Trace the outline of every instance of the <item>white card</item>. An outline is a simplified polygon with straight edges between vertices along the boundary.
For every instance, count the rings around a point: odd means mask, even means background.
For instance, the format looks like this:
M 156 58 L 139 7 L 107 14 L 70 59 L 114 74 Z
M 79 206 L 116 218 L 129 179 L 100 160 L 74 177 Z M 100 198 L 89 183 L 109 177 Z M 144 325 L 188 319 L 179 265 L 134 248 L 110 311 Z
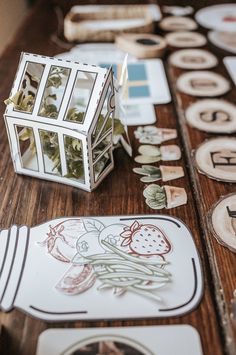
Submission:
M 188 325 L 169 325 L 167 326 L 159 326 L 100 328 L 80 329 L 49 329 L 41 333 L 39 337 L 36 355 L 43 355 L 47 354 L 54 355 L 111 354 L 123 355 L 127 354 L 148 355 L 160 354 L 165 355 L 203 355 L 200 338 L 196 329 Z
M 223 61 L 228 71 L 231 78 L 235 85 L 236 87 L 236 56 L 228 56 L 223 59 Z
M 124 117 L 121 116 L 120 118 L 123 124 L 128 125 L 126 126 L 145 125 L 152 124 L 156 122 L 156 115 L 154 107 L 152 104 L 144 104 L 142 105 L 125 105 L 123 109 L 125 109 L 123 113 Z
M 180 220 L 168 216 L 147 215 L 143 216 L 77 217 L 55 219 L 30 229 L 25 226 L 18 228 L 13 225 L 9 231 L 1 230 L 0 240 L 2 253 L 8 249 L 7 258 L 3 260 L 3 270 L 0 280 L 1 309 L 6 312 L 14 308 L 18 308 L 35 317 L 48 321 L 85 320 L 100 319 L 124 319 L 180 316 L 194 309 L 200 301 L 203 291 L 203 284 L 200 260 L 190 231 Z
M 231 32 L 236 32 L 236 4 L 230 3 L 228 4 L 218 4 L 205 7 L 197 11 L 195 18 L 200 25 L 206 28 L 213 29 L 218 31 Z
M 164 104 L 171 101 L 171 97 L 163 63 L 161 59 L 153 59 L 138 61 L 133 57 L 129 55 L 128 58 L 128 97 L 122 101 L 127 105 L 133 104 L 137 105 L 144 104 Z M 114 44 L 107 44 L 102 43 L 98 44 L 87 44 L 74 47 L 71 51 L 57 55 L 58 58 L 65 59 L 102 66 L 109 67 L 113 64 L 113 70 L 116 78 L 119 77 L 125 56 L 125 53 L 116 48 Z
M 127 71 L 128 69 L 127 96 L 121 100 L 126 104 L 164 104 L 170 102 L 171 100 L 168 84 L 163 63 L 161 59 L 148 59 L 150 60 L 145 60 L 133 62 L 128 62 Z M 102 67 L 108 68 L 112 65 L 113 72 L 115 77 L 119 78 L 121 71 L 122 67 L 122 63 L 109 62 L 107 60 L 96 63 Z
M 70 51 L 59 54 L 55 57 L 62 59 L 65 59 L 73 61 L 78 61 L 83 63 L 87 63 L 97 65 L 97 63 L 105 60 L 109 62 L 118 63 L 122 63 L 125 57 L 125 52 L 121 51 L 115 44 L 111 43 L 87 43 L 85 44 L 77 45 L 70 50 Z M 135 57 L 129 55 L 129 61 L 135 61 Z

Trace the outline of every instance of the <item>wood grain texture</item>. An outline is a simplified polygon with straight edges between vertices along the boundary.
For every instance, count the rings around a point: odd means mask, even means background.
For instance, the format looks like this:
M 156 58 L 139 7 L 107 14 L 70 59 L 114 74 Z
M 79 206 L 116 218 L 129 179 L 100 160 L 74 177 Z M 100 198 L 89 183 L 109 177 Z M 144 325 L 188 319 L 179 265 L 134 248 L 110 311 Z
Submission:
M 236 334 L 235 329 L 230 318 L 231 306 L 231 300 L 233 297 L 233 292 L 236 287 L 236 255 L 218 243 L 214 237 L 210 227 L 208 217 L 212 207 L 220 198 L 236 191 L 236 187 L 235 183 L 222 182 L 211 179 L 204 175 L 199 173 L 193 158 L 193 152 L 201 143 L 207 139 L 219 136 L 219 134 L 212 134 L 201 131 L 188 125 L 184 114 L 186 109 L 193 103 L 204 98 L 198 98 L 179 92 L 176 87 L 176 79 L 183 73 L 188 71 L 177 68 L 168 64 L 168 70 L 177 110 L 181 134 L 188 162 L 188 169 L 193 186 L 193 189 L 199 214 L 201 228 L 213 278 L 215 299 L 217 300 L 217 305 L 220 316 L 222 328 L 224 332 L 227 350 L 231 354 L 236 354 L 236 343 L 235 345 Z M 235 104 L 236 93 L 236 89 L 225 68 L 222 60 L 228 53 L 214 46 L 208 42 L 205 47 L 200 47 L 214 53 L 217 57 L 219 62 L 217 67 L 209 70 L 220 74 L 231 82 L 231 90 L 224 95 L 218 97 Z M 171 49 L 167 56 L 174 52 L 176 49 Z M 235 133 L 227 136 L 235 137 Z M 206 33 L 206 31 L 200 28 L 199 30 Z
M 173 318 L 90 322 L 50 323 L 43 322 L 26 315 L 19 310 L 0 314 L 0 321 L 3 328 L 1 346 L 3 355 L 29 355 L 35 353 L 36 345 L 39 334 L 46 328 L 123 326 L 140 325 L 189 324 L 195 327 L 200 334 L 205 355 L 220 355 L 228 351 L 226 330 L 230 330 L 232 336 L 232 329 L 229 325 L 229 301 L 232 296 L 232 291 L 235 286 L 235 255 L 219 245 L 210 234 L 205 222 L 205 216 L 211 205 L 218 199 L 220 195 L 232 191 L 232 185 L 214 182 L 199 174 L 192 168 L 190 150 L 203 140 L 205 135 L 195 130 L 186 127 L 181 110 L 186 108 L 193 99 L 186 95 L 173 94 L 177 102 L 165 105 L 161 105 L 156 108 L 159 127 L 178 128 L 178 139 L 169 142 L 181 145 L 183 156 L 181 162 L 172 163 L 184 167 L 186 177 L 169 183 L 186 189 L 188 196 L 188 205 L 170 210 L 162 210 L 158 213 L 178 217 L 186 223 L 192 232 L 202 262 L 205 288 L 203 298 L 198 308 L 185 316 Z M 0 228 L 9 228 L 12 224 L 33 226 L 53 218 L 64 216 L 83 216 L 135 214 L 157 214 L 146 205 L 142 193 L 144 186 L 139 180 L 138 176 L 133 173 L 132 169 L 136 164 L 119 148 L 115 153 L 115 169 L 94 192 L 88 193 L 72 187 L 15 174 L 13 168 L 3 118 L 0 123 Z M 50 36 L 57 31 L 57 22 L 52 2 L 42 0 L 38 2 L 17 34 L 13 42 L 6 50 L 0 59 L 0 112 L 1 118 L 5 109 L 3 101 L 9 94 L 17 67 L 20 53 L 22 51 L 52 56 L 64 51 L 50 40 Z M 175 78 L 179 75 L 180 71 L 171 69 L 169 73 L 169 78 L 174 87 Z M 133 129 L 129 129 L 135 155 L 138 145 L 133 135 Z M 231 91 L 229 98 L 234 99 Z M 226 326 L 221 322 L 226 320 Z

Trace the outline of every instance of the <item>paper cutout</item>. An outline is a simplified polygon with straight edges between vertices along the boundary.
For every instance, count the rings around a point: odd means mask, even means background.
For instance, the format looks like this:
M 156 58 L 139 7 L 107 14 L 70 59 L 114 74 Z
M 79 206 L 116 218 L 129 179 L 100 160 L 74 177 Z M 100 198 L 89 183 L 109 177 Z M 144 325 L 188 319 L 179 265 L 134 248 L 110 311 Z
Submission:
M 114 118 L 115 102 L 115 94 L 111 70 L 68 61 L 24 53 L 21 58 L 15 82 L 12 91 L 10 99 L 6 100 L 7 108 L 5 114 L 5 119 L 9 135 L 9 140 L 14 168 L 17 173 L 29 175 L 70 185 L 89 191 L 94 190 L 114 167 L 112 149 L 113 151 L 113 121 L 119 122 Z M 94 158 L 102 155 L 102 160 L 95 164 Z M 105 147 L 107 153 L 103 155 Z
M 177 32 L 173 32 L 169 33 L 165 36 L 165 38 L 168 44 L 169 45 L 173 47 L 182 48 L 186 48 L 199 47 L 203 46 L 207 43 L 207 39 L 201 34 L 197 32 L 181 31 Z
M 219 99 L 204 99 L 206 100 L 197 101 L 187 108 L 185 115 L 187 122 L 193 127 L 203 131 L 214 133 L 220 133 L 218 134 L 226 133 L 230 134 L 236 131 L 236 106 L 229 102 Z
M 144 104 L 140 105 L 136 104 L 134 105 L 126 105 L 125 108 L 125 112 L 119 112 L 119 116 L 122 122 L 128 126 L 135 126 L 145 124 L 150 125 L 148 124 L 152 124 L 156 122 L 156 115 L 154 106 L 151 104 Z
M 192 6 L 163 6 L 162 9 L 163 12 L 166 13 L 176 16 L 182 16 L 189 15 L 193 13 L 194 9 Z
M 219 96 L 224 94 L 230 90 L 230 85 L 229 81 L 222 76 L 214 72 L 208 71 L 190 71 L 192 72 L 185 73 L 179 76 L 177 80 L 177 89 L 182 92 L 189 95 L 203 97 L 210 97 Z
M 209 39 L 216 47 L 221 48 L 234 54 L 236 54 L 236 35 L 235 37 L 236 32 L 223 32 L 211 31 L 208 33 L 208 37 Z
M 214 205 L 209 213 L 209 220 L 210 226 L 214 236 L 218 242 L 232 251 L 236 253 L 236 237 L 235 239 L 236 231 L 236 194 L 233 193 L 223 197 Z
M 157 167 L 150 165 L 142 165 L 142 167 L 140 168 L 133 168 L 133 171 L 138 174 L 143 175 L 145 175 L 139 180 L 146 183 L 154 182 L 159 180 L 166 181 L 177 179 L 184 176 L 184 172 L 182 167 L 178 166 L 165 166 L 161 165 Z
M 164 55 L 166 47 L 166 42 L 163 37 L 151 34 L 123 34 L 116 37 L 116 44 L 119 48 L 125 52 L 129 53 L 140 59 L 155 58 L 160 58 Z
M 211 53 L 205 50 L 197 49 L 184 49 L 176 51 L 169 57 L 169 59 L 170 63 L 174 66 L 184 69 L 206 69 L 211 68 L 217 65 L 218 61 L 216 57 Z
M 221 181 L 230 182 L 236 182 L 236 138 L 224 137 L 219 137 L 217 138 L 209 139 L 204 142 L 196 149 L 195 154 L 195 159 L 196 165 L 200 173 L 207 175 L 210 178 Z
M 149 164 L 157 162 L 161 160 L 166 161 L 172 161 L 179 160 L 181 157 L 181 153 L 180 148 L 176 145 L 167 145 L 158 147 L 149 145 L 141 145 L 138 150 L 141 155 L 136 156 L 134 159 L 137 163 L 145 164 Z
M 203 286 L 199 258 L 191 234 L 182 222 L 171 217 L 154 215 L 148 216 L 139 216 L 68 218 L 57 219 L 29 229 L 25 226 L 19 228 L 14 226 L 9 230 L 2 230 L 0 239 L 1 245 L 0 251 L 2 263 L 2 272 L 0 280 L 0 303 L 2 311 L 9 311 L 15 307 L 25 311 L 35 317 L 49 321 L 59 321 L 85 319 L 116 319 L 180 315 L 189 311 L 200 301 Z
M 173 353 L 185 355 L 202 355 L 201 341 L 198 333 L 195 328 L 188 325 L 168 325 L 166 326 L 152 326 L 120 327 L 76 329 L 48 329 L 40 334 L 37 347 L 36 355 L 46 355 L 44 354 L 56 355 L 63 354 L 63 355 L 102 354 L 124 355 L 133 354 L 151 355 L 159 353 L 163 355 L 173 355 Z
M 161 143 L 169 140 L 174 139 L 177 137 L 177 133 L 176 129 L 160 128 L 155 127 L 157 126 L 139 126 L 134 132 L 135 137 L 138 139 L 140 143 L 155 144 L 161 144 Z
M 195 14 L 195 18 L 200 25 L 209 29 L 213 29 L 215 30 L 229 32 L 227 31 L 232 32 L 236 31 L 236 4 L 217 4 L 219 5 L 214 5 L 206 7 L 201 9 Z
M 187 195 L 185 189 L 183 188 L 176 187 L 165 185 L 161 187 L 161 186 L 154 184 L 150 184 L 152 185 L 149 185 L 144 189 L 143 194 L 146 199 L 145 201 L 150 208 L 155 209 L 159 209 L 166 208 L 168 209 L 183 205 L 187 203 Z
M 164 68 L 162 61 L 157 59 L 147 61 L 143 64 L 148 77 L 147 79 L 149 87 L 150 97 L 143 97 L 142 100 L 134 98 L 122 99 L 122 105 L 125 106 L 125 115 L 122 116 L 121 106 L 118 107 L 119 111 L 117 117 L 121 118 L 124 124 L 129 125 L 151 124 L 155 122 L 156 118 L 155 115 L 155 111 L 153 107 L 153 103 L 161 104 L 169 102 L 171 98 Z M 88 44 L 78 45 L 72 48 L 69 52 L 61 53 L 56 57 L 68 60 L 78 61 L 85 63 L 100 65 L 101 63 L 105 63 L 107 67 L 110 63 L 121 67 L 125 57 L 125 53 L 119 50 L 114 44 L 100 43 L 94 43 L 92 44 Z M 128 63 L 132 64 L 136 62 L 136 58 L 129 55 L 128 59 Z M 158 87 L 156 86 L 155 77 L 159 77 L 159 83 Z M 139 85 L 136 80 L 136 85 Z
M 129 62 L 127 67 L 129 78 L 128 77 L 127 87 L 128 95 L 122 101 L 124 105 L 139 104 L 162 104 L 170 102 L 171 98 L 168 84 L 166 76 L 164 67 L 161 59 L 147 59 L 149 60 L 134 62 Z M 117 63 L 114 61 L 109 62 L 105 61 L 101 61 L 97 64 L 104 68 L 109 68 L 111 65 L 113 70 L 115 78 L 119 78 L 121 71 L 122 67 L 122 63 Z M 155 79 L 157 76 L 159 79 L 159 85 L 157 88 Z
M 196 22 L 192 19 L 187 17 L 175 16 L 166 16 L 159 24 L 159 26 L 162 30 L 167 31 L 184 31 L 195 30 L 198 26 Z

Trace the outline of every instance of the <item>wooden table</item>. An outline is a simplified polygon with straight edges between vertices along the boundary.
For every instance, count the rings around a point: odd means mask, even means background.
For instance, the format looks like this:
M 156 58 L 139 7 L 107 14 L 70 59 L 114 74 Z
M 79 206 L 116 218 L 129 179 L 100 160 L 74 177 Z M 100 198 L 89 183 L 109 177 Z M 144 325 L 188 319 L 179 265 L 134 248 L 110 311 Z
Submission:
M 178 139 L 172 142 L 182 146 L 182 156 L 181 164 L 185 171 L 185 178 L 173 182 L 173 185 L 187 188 L 188 205 L 169 210 L 153 211 L 146 205 L 142 196 L 143 185 L 132 171 L 135 164 L 120 148 L 115 153 L 115 169 L 94 192 L 90 193 L 71 187 L 14 174 L 7 137 L 3 119 L 1 120 L 0 139 L 0 228 L 9 228 L 12 224 L 33 226 L 56 217 L 67 216 L 87 216 L 160 213 L 177 217 L 183 220 L 191 230 L 202 262 L 205 288 L 201 303 L 194 311 L 181 317 L 174 318 L 113 321 L 58 323 L 48 323 L 34 319 L 18 310 L 0 314 L 2 329 L 0 354 L 34 354 L 39 334 L 47 328 L 61 327 L 91 327 L 145 325 L 189 324 L 195 327 L 200 334 L 205 355 L 236 354 L 236 335 L 230 319 L 230 304 L 236 284 L 236 255 L 218 244 L 207 227 L 206 214 L 214 203 L 223 195 L 235 191 L 235 185 L 211 180 L 197 172 L 192 163 L 191 150 L 195 148 L 206 138 L 210 136 L 186 125 L 183 114 L 186 107 L 196 99 L 186 95 L 178 93 L 175 88 L 175 82 L 182 70 L 170 67 L 165 59 L 166 68 L 173 97 L 172 103 L 156 107 L 159 127 L 178 128 Z M 45 0 L 37 3 L 16 35 L 13 41 L 0 58 L 0 109 L 2 117 L 5 108 L 3 101 L 9 95 L 21 51 L 53 56 L 65 50 L 52 42 L 50 37 L 58 28 L 53 4 Z M 221 60 L 227 53 L 209 44 L 205 47 L 212 51 L 219 57 L 219 66 L 213 70 L 228 77 Z M 234 103 L 236 90 L 232 83 L 232 89 L 224 98 Z M 138 146 L 131 129 L 130 134 L 135 154 Z M 201 2 L 196 2 L 197 7 L 201 6 Z

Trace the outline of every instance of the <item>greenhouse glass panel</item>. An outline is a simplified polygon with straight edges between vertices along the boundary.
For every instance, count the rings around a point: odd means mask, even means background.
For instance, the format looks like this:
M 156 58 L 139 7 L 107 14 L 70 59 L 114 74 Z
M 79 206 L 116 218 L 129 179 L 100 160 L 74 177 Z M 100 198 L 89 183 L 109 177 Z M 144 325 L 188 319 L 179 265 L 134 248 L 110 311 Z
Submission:
M 61 105 L 64 95 L 71 70 L 67 68 L 56 66 L 51 66 L 51 68 L 47 80 L 42 99 L 38 115 L 41 116 L 55 119 L 58 117 Z
M 83 151 L 82 141 L 80 139 L 74 138 L 75 137 L 65 135 L 64 138 L 64 146 L 66 159 L 67 167 L 67 173 L 66 177 L 73 179 L 81 180 L 79 181 L 84 183 L 85 179 L 84 172 Z
M 58 133 L 45 130 L 39 130 L 39 132 L 41 143 L 42 150 L 43 154 L 44 166 L 45 173 L 48 173 L 61 176 L 61 164 L 60 153 L 58 137 Z
M 68 110 L 66 116 L 65 120 L 74 122 L 83 123 L 84 121 L 87 110 L 93 90 L 97 75 L 96 73 L 82 71 L 78 71 L 77 74 L 74 87 L 72 93 Z
M 38 63 L 26 62 L 25 69 L 21 83 L 19 89 L 12 99 L 14 106 L 14 111 L 22 111 L 28 113 L 32 113 L 34 106 L 37 93 L 39 86 L 43 73 L 45 65 Z
M 98 118 L 97 123 L 93 131 L 92 136 L 92 142 L 94 143 L 97 139 L 101 130 L 104 128 L 104 122 L 108 114 L 109 110 L 109 105 L 108 103 L 112 93 L 111 86 L 109 85 L 103 104 L 101 111 Z M 111 124 L 112 126 L 112 121 Z
M 16 133 L 19 146 L 21 161 L 22 168 L 38 171 L 38 163 L 36 151 L 35 137 L 34 136 L 33 128 L 29 127 L 17 126 L 15 126 Z

